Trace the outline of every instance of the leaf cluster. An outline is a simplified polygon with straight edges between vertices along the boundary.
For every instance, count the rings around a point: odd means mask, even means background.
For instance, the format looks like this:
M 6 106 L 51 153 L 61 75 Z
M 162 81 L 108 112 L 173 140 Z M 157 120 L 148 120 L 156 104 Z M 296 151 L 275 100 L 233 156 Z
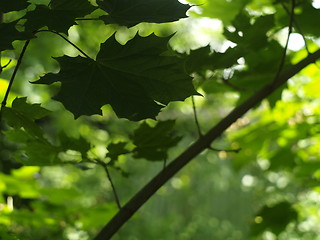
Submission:
M 311 207 L 315 204 L 294 196 L 316 193 L 319 180 L 319 92 L 319 72 L 316 65 L 309 65 L 318 59 L 319 51 L 311 55 L 310 50 L 316 48 L 316 38 L 320 37 L 317 24 L 309 24 L 319 17 L 319 10 L 309 1 L 216 0 L 207 2 L 192 0 L 185 4 L 172 0 L 96 0 L 65 0 L 37 1 L 18 0 L 0 2 L 0 83 L 0 92 L 4 97 L 1 108 L 0 165 L 0 222 L 19 236 L 45 236 L 48 230 L 52 239 L 60 239 L 74 231 L 85 239 L 95 235 L 98 228 L 108 223 L 94 240 L 110 238 L 159 188 L 159 196 L 169 196 L 175 190 L 188 191 L 188 199 L 179 194 L 181 206 L 176 207 L 177 216 L 168 216 L 174 222 L 185 221 L 185 232 L 168 234 L 167 238 L 185 239 L 208 238 L 208 233 L 220 240 L 226 238 L 225 232 L 239 232 L 236 226 L 240 226 L 243 239 L 259 239 L 269 232 L 281 238 L 281 234 L 304 236 L 297 225 L 308 218 L 302 206 Z M 168 23 L 189 17 L 185 22 L 191 30 L 197 16 L 220 20 L 221 28 L 220 37 L 225 46 L 202 45 L 195 49 L 187 49 L 186 53 L 176 52 L 171 40 L 179 37 L 179 27 L 176 34 L 159 37 L 154 29 L 168 29 Z M 214 217 L 209 222 L 215 230 L 224 225 L 223 231 L 213 232 L 203 228 L 204 218 L 192 216 L 182 207 L 198 205 L 196 189 L 204 189 L 207 182 L 213 185 L 215 197 L 202 201 L 208 205 L 214 200 Z M 51 33 L 66 43 L 57 47 L 62 56 L 48 56 L 45 45 L 30 46 L 29 44 L 46 42 L 54 53 L 55 42 L 43 37 L 43 32 Z M 302 36 L 305 47 L 297 51 L 289 50 L 289 35 L 293 33 Z M 35 49 L 49 61 L 53 57 L 51 71 L 43 73 L 45 63 L 29 61 L 28 56 L 36 56 Z M 166 187 L 164 183 L 195 157 L 201 160 L 190 168 L 185 175 L 178 175 Z M 140 191 L 136 191 L 138 185 L 155 171 L 160 172 Z M 0 238 L 19 239 L 13 233 L 0 229 Z M 118 193 L 128 200 L 134 189 L 137 193 L 123 208 Z M 222 212 L 230 203 L 240 216 L 235 218 L 230 212 Z M 95 37 L 102 28 L 111 34 L 102 40 Z M 288 41 L 283 45 L 282 33 L 289 28 Z M 18 54 L 24 41 L 18 61 L 4 62 Z M 124 42 L 120 43 L 119 36 L 125 32 L 129 33 Z M 219 123 L 203 136 L 202 131 L 209 129 L 213 122 Z M 148 36 L 141 36 L 144 29 L 153 29 Z M 144 236 L 154 236 L 152 230 L 145 230 Z M 143 161 L 136 161 L 142 158 L 153 163 L 152 167 Z M 210 176 L 212 163 L 218 169 Z M 246 218 L 252 218 L 250 224 L 242 225 Z M 133 176 L 136 171 L 141 178 L 139 182 Z M 34 103 L 33 99 L 42 99 L 42 104 Z M 238 206 L 247 206 L 245 214 Z M 37 64 L 43 67 L 35 74 Z M 213 140 L 220 148 L 211 147 Z M 241 118 L 249 109 L 253 110 L 245 117 Z M 37 80 L 31 79 L 29 75 L 37 75 Z M 71 46 L 77 53 L 70 55 Z M 232 222 L 232 228 L 222 223 Z M 62 226 L 66 226 L 64 232 L 58 231 Z M 125 182 L 123 175 L 132 178 Z M 225 117 L 232 107 L 236 109 Z M 98 52 L 91 51 L 93 45 Z M 259 105 L 264 98 L 268 100 Z

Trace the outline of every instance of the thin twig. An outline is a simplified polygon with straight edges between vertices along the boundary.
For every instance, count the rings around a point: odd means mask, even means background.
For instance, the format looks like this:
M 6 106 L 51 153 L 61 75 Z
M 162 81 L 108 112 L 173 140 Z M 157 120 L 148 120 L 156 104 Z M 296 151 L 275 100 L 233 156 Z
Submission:
M 202 135 L 200 124 L 199 124 L 197 112 L 195 103 L 194 98 L 194 96 L 191 97 L 193 110 L 194 119 L 196 126 L 199 137 L 201 138 L 203 134 Z
M 3 100 L 1 105 L 1 109 L 0 112 L 2 109 L 2 107 L 5 107 L 7 102 L 8 97 L 14 81 L 15 79 L 15 77 L 20 66 L 22 61 L 22 59 L 24 55 L 28 45 L 30 42 L 30 40 L 27 40 L 24 45 L 21 52 L 16 65 L 14 69 L 13 73 L 9 82 L 8 88 L 7 89 Z
M 241 150 L 241 148 L 233 149 L 219 149 L 211 147 L 208 147 L 208 149 L 215 151 L 222 152 L 220 151 L 229 152 L 239 153 Z
M 194 96 L 192 96 L 191 99 L 192 99 L 192 103 L 193 109 L 194 119 L 197 129 L 199 137 L 200 139 L 203 135 L 201 131 L 201 128 L 198 120 L 198 116 L 196 107 L 194 99 Z M 238 153 L 241 149 L 240 148 L 238 149 L 225 149 L 225 150 L 214 148 L 210 146 L 207 148 L 214 151 L 221 151 L 230 152 L 234 152 Z
M 116 189 L 114 184 L 110 173 L 108 169 L 108 166 L 106 165 L 105 164 L 104 168 L 109 181 L 111 185 L 112 189 L 115 199 L 117 206 L 119 210 L 121 209 L 121 205 Z
M 224 75 L 221 79 L 223 83 L 227 85 L 237 91 L 244 92 L 250 90 L 242 87 L 237 86 L 229 81 L 230 78 L 231 80 L 232 72 L 233 71 L 229 71 L 229 73 L 226 72 L 226 69 L 225 71 L 227 75 L 225 78 Z
M 2 69 L 6 68 L 12 61 L 12 59 L 10 59 L 7 64 L 6 64 L 3 66 L 1 66 Z
M 250 90 L 248 89 L 237 86 L 229 81 L 229 78 L 227 79 L 223 77 L 221 79 L 223 83 L 224 83 L 230 87 L 237 91 L 244 92 Z
M 129 220 L 132 216 L 149 198 L 155 194 L 157 190 L 163 186 L 167 181 L 193 159 L 210 146 L 211 143 L 215 140 L 229 127 L 239 118 L 272 93 L 308 65 L 317 61 L 320 57 L 320 50 L 319 50 L 312 54 L 311 54 L 298 63 L 290 67 L 285 71 L 279 75 L 277 81 L 274 83 L 270 83 L 264 86 L 236 108 L 210 130 L 201 138 L 200 138 L 190 146 L 167 166 L 164 170 L 160 172 L 151 180 L 123 206 L 121 210 L 111 219 L 93 239 L 94 240 L 109 240 L 121 227 L 125 223 Z
M 12 59 L 9 60 L 8 63 L 3 66 L 1 66 L 1 51 L 0 54 L 0 76 L 2 72 L 4 68 L 5 68 L 11 63 Z
M 295 27 L 298 31 L 302 37 L 304 42 L 305 48 L 308 54 L 310 54 L 311 53 L 309 49 L 307 41 L 302 29 L 301 28 L 299 24 L 295 18 L 294 17 L 293 22 L 295 26 Z M 290 11 L 287 7 L 284 3 L 285 2 L 280 2 L 280 3 L 285 10 L 290 17 L 291 15 Z
M 86 57 L 90 59 L 93 59 L 88 55 L 76 45 L 64 36 L 58 32 L 51 30 L 39 30 L 34 33 L 45 32 L 50 32 L 55 34 L 61 37 L 62 38 L 75 48 Z
M 96 163 L 103 167 L 106 173 L 108 179 L 110 183 L 113 193 L 118 209 L 121 210 L 121 206 L 119 198 L 117 193 L 116 188 L 114 184 L 110 173 L 108 169 L 108 167 L 106 163 L 100 160 L 96 159 Z
M 291 33 L 292 33 L 293 28 L 294 16 L 295 4 L 295 0 L 292 0 L 290 16 L 288 27 L 288 33 L 285 46 L 283 52 L 279 66 L 276 74 L 273 80 L 273 82 L 274 84 L 277 80 L 284 66 L 287 52 L 288 47 Z
M 98 18 L 76 18 L 75 21 L 80 21 L 93 20 L 102 20 Z

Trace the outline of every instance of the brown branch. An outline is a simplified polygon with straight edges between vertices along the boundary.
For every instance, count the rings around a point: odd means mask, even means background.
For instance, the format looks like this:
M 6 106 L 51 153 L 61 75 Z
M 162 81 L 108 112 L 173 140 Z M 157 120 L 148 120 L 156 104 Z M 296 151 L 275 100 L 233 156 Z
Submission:
M 108 240 L 118 231 L 123 224 L 127 222 L 136 211 L 162 186 L 183 167 L 204 150 L 208 148 L 212 142 L 218 138 L 227 128 L 239 118 L 282 85 L 288 80 L 309 64 L 313 63 L 320 58 L 320 50 L 319 50 L 312 54 L 311 54 L 303 60 L 280 74 L 274 84 L 269 83 L 263 87 L 244 102 L 237 107 L 202 137 L 195 142 L 179 156 L 174 160 L 148 183 L 125 205 L 122 208 L 97 235 L 93 240 Z
M 31 40 L 27 40 L 24 45 L 21 52 L 16 65 L 10 80 L 9 83 L 8 87 L 5 94 L 4 98 L 1 104 L 1 107 L 5 107 L 7 102 L 8 97 L 17 73 L 22 61 L 22 59 L 24 55 L 28 45 L 30 41 Z

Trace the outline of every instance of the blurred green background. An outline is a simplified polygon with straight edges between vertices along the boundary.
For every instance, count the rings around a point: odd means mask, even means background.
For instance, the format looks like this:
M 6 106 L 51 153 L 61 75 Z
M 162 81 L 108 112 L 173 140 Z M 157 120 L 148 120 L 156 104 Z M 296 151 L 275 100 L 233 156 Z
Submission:
M 319 157 L 320 89 L 318 64 L 309 66 L 290 80 L 285 87 L 233 124 L 212 146 L 218 150 L 206 150 L 175 176 L 152 197 L 115 236 L 114 240 L 245 240 L 249 239 L 274 240 L 294 239 L 313 240 L 320 239 L 320 195 L 319 191 L 320 165 Z M 137 34 L 144 36 L 154 33 L 158 36 L 166 36 L 175 33 L 170 42 L 171 48 L 182 54 L 187 54 L 196 49 L 207 46 L 218 52 L 224 52 L 230 46 L 243 46 L 244 57 L 240 57 L 230 68 L 217 70 L 209 65 L 193 74 L 195 87 L 203 96 L 194 97 L 199 123 L 203 134 L 222 118 L 239 102 L 257 89 L 274 75 L 285 43 L 288 17 L 282 5 L 289 6 L 291 1 L 251 0 L 218 0 L 190 1 L 194 6 L 188 12 L 189 18 L 172 23 L 159 24 L 145 23 L 129 28 L 113 25 L 104 25 L 102 21 L 79 21 L 68 30 L 69 39 L 92 57 L 96 55 L 102 42 L 115 33 L 118 41 L 123 44 Z M 9 139 L 16 137 L 7 132 L 0 137 L 0 239 L 25 239 L 48 240 L 52 239 L 81 240 L 91 239 L 117 211 L 111 186 L 103 168 L 97 164 L 81 160 L 80 154 L 70 151 L 62 154 L 63 163 L 51 165 L 43 157 L 41 166 L 23 166 L 24 152 L 19 150 L 20 144 Z M 59 84 L 47 86 L 29 84 L 45 73 L 60 71 L 57 62 L 51 57 L 80 55 L 77 50 L 56 35 L 44 32 L 31 41 L 17 76 L 9 99 L 11 103 L 16 96 L 28 96 L 28 102 L 37 103 L 53 112 L 49 116 L 36 122 L 45 130 L 47 138 L 53 143 L 58 142 L 61 133 L 71 138 L 82 138 L 90 143 L 90 154 L 96 158 L 104 158 L 108 144 L 129 140 L 141 123 L 117 118 L 108 105 L 103 108 L 103 116 L 81 117 L 74 121 L 72 114 L 64 109 L 61 103 L 50 99 L 58 90 Z M 122 204 L 129 200 L 144 184 L 163 168 L 163 162 L 154 162 L 135 158 L 130 154 L 120 155 L 115 165 L 109 169 Z M 172 102 L 158 115 L 157 120 L 176 119 L 174 133 L 183 138 L 178 145 L 169 150 L 167 162 L 171 161 L 199 137 L 194 118 L 192 101 L 189 97 L 183 102 Z M 319 17 L 318 1 L 297 1 L 296 17 L 310 50 L 318 49 L 320 33 L 314 21 Z M 244 42 L 231 42 L 232 33 L 245 31 L 249 28 L 241 14 L 245 11 L 251 25 L 261 16 L 273 15 L 273 23 L 263 22 L 266 29 L 260 30 L 268 37 L 264 48 L 259 48 L 260 38 L 257 29 Z M 14 41 L 14 51 L 3 51 L 1 57 L 1 66 L 13 59 L 0 75 L 0 98 L 2 99 L 24 42 Z M 287 64 L 295 63 L 307 55 L 301 33 L 296 29 L 294 41 L 289 44 Z M 3 22 L 10 22 L 21 17 L 25 11 L 5 13 Z M 154 126 L 155 120 L 145 120 L 149 125 Z M 229 78 L 232 85 L 224 83 L 223 78 Z M 99 10 L 88 17 L 100 16 Z M 226 61 L 232 61 L 231 57 L 225 53 Z M 239 152 L 225 150 L 242 148 Z

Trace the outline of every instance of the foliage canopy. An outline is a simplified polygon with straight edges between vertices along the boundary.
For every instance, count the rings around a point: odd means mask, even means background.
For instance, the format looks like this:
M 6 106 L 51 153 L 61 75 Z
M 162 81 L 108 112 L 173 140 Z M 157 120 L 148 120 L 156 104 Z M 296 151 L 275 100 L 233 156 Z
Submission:
M 119 239 L 318 239 L 320 235 L 318 227 L 320 149 L 319 126 L 320 120 L 319 45 L 320 33 L 316 21 L 320 18 L 319 1 L 305 0 L 188 0 L 186 4 L 173 0 L 2 0 L 0 4 L 0 94 L 2 101 L 0 116 L 0 239 Z M 142 205 L 135 218 L 130 219 Z

